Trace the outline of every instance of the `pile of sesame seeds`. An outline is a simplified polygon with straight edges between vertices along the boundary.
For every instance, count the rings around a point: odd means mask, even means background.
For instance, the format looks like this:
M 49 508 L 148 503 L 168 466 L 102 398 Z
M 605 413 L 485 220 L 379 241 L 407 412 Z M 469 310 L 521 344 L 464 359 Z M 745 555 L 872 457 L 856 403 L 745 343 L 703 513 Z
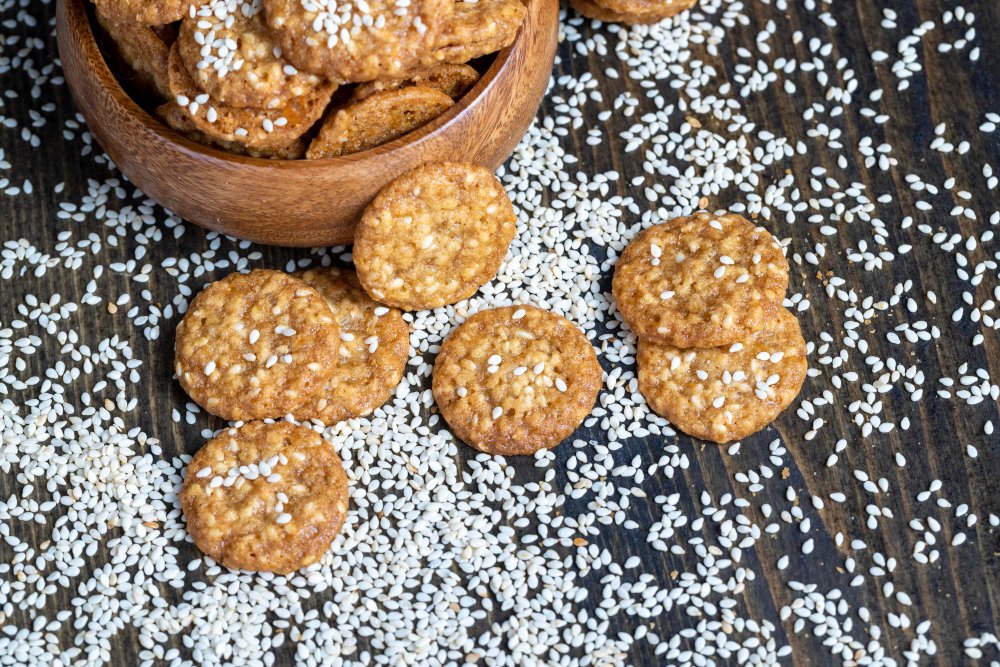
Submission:
M 0 665 L 62 664 L 462 664 L 789 664 L 794 657 L 823 664 L 912 665 L 1000 659 L 996 617 L 984 581 L 995 580 L 1000 522 L 996 490 L 998 380 L 988 361 L 996 345 L 998 280 L 997 109 L 977 107 L 914 131 L 908 105 L 921 105 L 928 59 L 963 76 L 984 75 L 989 59 L 977 41 L 975 12 L 934 2 L 936 16 L 881 9 L 866 48 L 836 49 L 831 34 L 860 20 L 850 9 L 827 2 L 704 0 L 699 9 L 662 25 L 625 29 L 563 16 L 560 63 L 539 118 L 500 173 L 519 213 L 518 235 L 498 277 L 469 302 L 408 316 L 414 355 L 391 401 L 371 416 L 322 430 L 349 472 L 353 505 L 343 532 L 322 562 L 290 577 L 233 573 L 200 556 L 187 539 L 176 496 L 189 455 L 223 426 L 187 402 L 170 376 L 172 329 L 202 285 L 231 271 L 267 266 L 289 270 L 350 260 L 348 248 L 280 252 L 200 231 L 155 205 L 119 174 L 74 113 L 55 58 L 51 3 L 0 2 L 0 229 L 0 511 Z M 640 229 L 705 206 L 753 216 L 780 239 L 794 270 L 786 306 L 797 312 L 809 345 L 811 379 L 775 430 L 721 449 L 690 442 L 649 411 L 635 384 L 635 340 L 617 318 L 608 280 L 618 254 Z M 444 336 L 472 311 L 517 302 L 535 304 L 568 316 L 592 338 L 607 375 L 597 407 L 576 438 L 524 462 L 478 455 L 454 439 L 431 408 L 430 366 Z M 937 587 L 950 576 L 964 606 Z M 934 422 L 946 423 L 949 439 L 930 439 Z M 775 99 L 797 111 L 777 118 Z M 940 178 L 941 164 L 962 176 Z

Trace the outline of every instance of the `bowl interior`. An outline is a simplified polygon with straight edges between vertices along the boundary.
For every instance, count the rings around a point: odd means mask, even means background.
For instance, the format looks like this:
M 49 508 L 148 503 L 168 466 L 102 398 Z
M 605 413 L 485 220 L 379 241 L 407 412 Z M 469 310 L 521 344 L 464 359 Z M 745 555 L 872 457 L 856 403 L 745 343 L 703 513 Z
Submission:
M 235 154 L 215 147 L 197 143 L 167 125 L 141 105 L 123 86 L 113 72 L 97 39 L 97 26 L 92 7 L 84 0 L 64 0 L 71 4 L 77 4 L 79 9 L 85 13 L 86 30 L 80 36 L 85 42 L 84 46 L 92 66 L 101 70 L 100 79 L 122 106 L 131 113 L 141 118 L 159 134 L 185 151 L 209 160 L 282 169 L 318 169 L 333 163 L 348 164 L 394 151 L 402 146 L 416 143 L 426 137 L 443 129 L 480 100 L 499 75 L 511 63 L 511 55 L 518 46 L 524 30 L 519 32 L 513 44 L 497 53 L 485 71 L 481 70 L 480 78 L 468 92 L 446 111 L 426 124 L 394 140 L 370 149 L 343 156 L 311 160 L 301 159 L 293 160 L 269 159 Z

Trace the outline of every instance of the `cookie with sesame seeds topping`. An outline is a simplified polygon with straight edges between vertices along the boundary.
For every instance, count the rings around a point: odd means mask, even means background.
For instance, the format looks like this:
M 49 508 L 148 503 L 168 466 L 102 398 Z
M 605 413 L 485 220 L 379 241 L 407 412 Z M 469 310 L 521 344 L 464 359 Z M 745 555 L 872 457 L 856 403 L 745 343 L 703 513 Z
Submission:
M 173 101 L 162 104 L 156 108 L 155 113 L 161 119 L 170 127 L 186 136 L 190 140 L 203 145 L 215 147 L 236 154 L 265 159 L 274 159 L 291 160 L 304 158 L 307 148 L 303 139 L 299 138 L 286 145 L 257 148 L 250 147 L 237 143 L 213 138 L 202 132 L 192 123 L 187 112 Z
M 418 64 L 420 60 L 433 46 L 442 22 L 453 10 L 453 0 L 349 0 L 345 2 L 330 0 L 263 0 L 267 21 L 286 58 L 299 68 L 341 83 L 353 83 L 400 75 Z
M 314 288 L 325 298 L 339 325 L 340 339 L 333 376 L 313 399 L 291 412 L 298 419 L 315 419 L 327 425 L 351 418 L 368 414 L 386 402 L 402 378 L 410 350 L 409 328 L 398 309 L 387 307 L 372 300 L 361 287 L 354 272 L 334 267 L 308 269 L 294 275 Z
M 593 347 L 583 333 L 569 320 L 543 309 L 525 305 L 500 308 L 478 312 L 454 330 L 442 344 L 433 368 L 432 391 L 439 410 L 457 437 L 481 451 L 497 455 L 528 455 L 557 445 L 572 434 L 592 410 L 602 383 L 603 373 Z
M 240 108 L 279 109 L 294 99 L 309 94 L 321 84 L 321 77 L 299 71 L 282 57 L 265 23 L 259 0 L 235 2 L 231 0 L 211 0 L 181 22 L 178 37 L 178 51 L 182 62 L 197 86 L 223 105 Z
M 170 32 L 153 27 L 132 22 L 122 22 L 113 20 L 98 11 L 94 13 L 100 26 L 112 40 L 118 55 L 125 66 L 121 68 L 132 71 L 119 73 L 123 82 L 142 93 L 152 93 L 163 98 L 170 98 L 168 70 L 169 54 L 171 46 L 166 37 Z
M 780 308 L 767 318 L 762 329 L 749 335 L 744 341 L 725 346 L 700 349 L 684 349 L 640 339 L 637 357 L 639 388 L 654 412 L 666 418 L 676 427 L 692 436 L 721 444 L 747 437 L 770 424 L 798 395 L 807 373 L 806 347 L 797 318 L 785 308 Z
M 699 0 L 570 0 L 570 4 L 574 9 L 585 17 L 606 22 L 621 23 L 632 25 L 656 23 L 680 13 L 695 6 Z
M 789 281 L 789 268 L 777 240 L 765 229 L 754 225 L 738 215 L 697 213 L 648 228 L 637 236 L 625 249 L 618 260 L 613 279 L 613 293 L 621 316 L 639 337 L 683 348 L 727 345 L 746 339 L 748 335 L 760 329 L 781 305 Z
M 112 21 L 120 23 L 130 23 L 144 25 L 162 25 L 178 21 L 188 14 L 191 8 L 197 6 L 201 0 L 93 0 L 96 10 Z
M 356 230 L 353 256 L 361 284 L 374 299 L 407 310 L 424 310 L 455 303 L 470 296 L 495 276 L 516 231 L 516 219 L 510 199 L 497 178 L 486 168 L 464 163 L 430 163 L 406 172 L 386 185 L 366 209 Z
M 431 88 L 441 91 L 456 101 L 472 88 L 481 76 L 476 69 L 466 64 L 439 63 L 428 67 L 421 67 L 409 72 L 404 77 L 378 79 L 378 80 L 357 85 L 352 93 L 352 99 L 358 101 L 379 92 L 413 86 L 419 86 Z
M 176 43 L 170 52 L 169 69 L 169 83 L 173 100 L 196 128 L 214 141 L 232 142 L 253 149 L 264 149 L 288 146 L 308 132 L 322 116 L 337 85 L 325 82 L 307 94 L 293 99 L 279 109 L 240 108 L 223 105 L 199 88 L 182 63 Z
M 519 0 L 462 0 L 454 4 L 454 9 L 445 21 L 433 49 L 423 60 L 424 64 L 441 63 L 463 63 L 499 51 L 513 43 L 526 14 L 526 6 Z
M 190 461 L 179 497 L 189 532 L 196 546 L 207 555 L 229 568 L 287 574 L 319 561 L 343 526 L 349 506 L 348 480 L 341 461 L 333 448 L 311 429 L 288 422 L 269 423 L 258 421 L 225 430 L 202 447 Z
M 407 134 L 434 119 L 453 105 L 453 99 L 439 90 L 421 86 L 412 86 L 378 92 L 335 111 L 326 118 L 318 134 L 312 141 L 306 154 L 307 159 L 322 159 L 351 154 L 374 148 Z
M 321 294 L 302 281 L 278 271 L 259 269 L 246 274 L 234 273 L 206 287 L 193 301 L 176 331 L 175 370 L 181 385 L 195 402 L 211 413 L 228 420 L 248 420 L 283 416 L 316 397 L 333 376 L 336 367 L 329 361 L 337 358 L 341 340 L 338 322 Z

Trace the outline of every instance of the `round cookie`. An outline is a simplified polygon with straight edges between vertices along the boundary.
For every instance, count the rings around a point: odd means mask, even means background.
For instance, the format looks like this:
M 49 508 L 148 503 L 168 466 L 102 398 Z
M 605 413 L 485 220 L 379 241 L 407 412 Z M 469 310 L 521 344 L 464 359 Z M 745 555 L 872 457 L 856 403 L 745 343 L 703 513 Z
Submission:
M 216 147 L 231 153 L 265 159 L 300 159 L 304 158 L 306 150 L 305 142 L 301 139 L 297 139 L 285 146 L 269 146 L 257 149 L 233 142 L 212 138 L 200 130 L 191 122 L 189 114 L 182 108 L 174 102 L 168 102 L 156 108 L 155 113 L 160 118 L 170 127 L 183 134 L 192 141 L 207 146 Z
M 570 0 L 571 6 L 583 16 L 605 22 L 618 23 L 632 25 L 657 23 L 667 18 L 671 17 L 696 5 L 699 0 L 633 0 L 629 2 L 624 2 L 620 0 Z M 615 10 L 610 7 L 626 8 L 628 11 Z
M 182 112 L 198 130 L 207 135 L 210 140 L 234 143 L 256 150 L 271 149 L 288 146 L 300 138 L 320 119 L 337 85 L 328 83 L 322 84 L 308 94 L 293 99 L 279 109 L 236 108 L 220 104 L 207 93 L 198 88 L 181 61 L 176 43 L 170 52 L 169 67 L 169 83 L 172 96 Z
M 763 325 L 781 305 L 788 283 L 788 265 L 776 240 L 770 233 L 737 215 L 698 213 L 649 228 L 641 233 L 626 247 L 618 261 L 613 280 L 613 293 L 621 316 L 639 337 L 684 348 L 727 345 L 744 339 Z
M 458 437 L 478 450 L 495 455 L 528 455 L 544 448 L 552 448 L 571 435 L 592 410 L 602 383 L 603 374 L 593 347 L 581 331 L 565 318 L 532 306 L 513 306 L 478 312 L 453 331 L 442 345 L 433 369 L 432 391 L 441 414 Z
M 414 86 L 421 86 L 441 91 L 456 101 L 465 95 L 480 78 L 479 72 L 469 65 L 461 64 L 440 63 L 432 66 L 418 68 L 399 78 L 385 78 L 370 82 L 359 84 L 352 93 L 352 100 L 359 101 L 379 92 Z
M 526 13 L 526 8 L 522 0 L 478 0 L 474 2 L 458 1 L 451 16 L 445 20 L 432 52 L 424 60 L 424 64 L 437 63 L 461 63 L 499 51 L 513 43 Z
M 299 68 L 341 83 L 369 81 L 388 76 L 397 76 L 412 68 L 433 47 L 441 22 L 453 10 L 454 0 L 409 0 L 405 4 L 394 0 L 373 0 L 337 3 L 333 0 L 263 0 L 267 21 L 286 58 Z
M 307 159 L 322 159 L 351 154 L 374 148 L 405 135 L 432 120 L 452 106 L 453 100 L 446 93 L 420 85 L 378 92 L 336 111 L 325 120 L 317 136 L 311 143 L 306 155 Z
M 298 419 L 316 419 L 327 425 L 370 413 L 388 400 L 403 376 L 410 349 L 408 327 L 399 310 L 386 307 L 372 300 L 361 287 L 354 272 L 333 267 L 306 270 L 295 276 L 317 290 L 326 300 L 340 328 L 340 342 L 333 376 L 315 398 L 291 413 Z
M 177 42 L 180 58 L 196 86 L 223 105 L 234 107 L 252 107 L 262 109 L 279 109 L 295 98 L 311 93 L 322 82 L 318 76 L 299 72 L 281 57 L 265 23 L 259 2 L 242 1 L 235 4 L 230 0 L 214 0 L 199 8 L 181 23 Z
M 188 466 L 180 496 L 180 501 L 193 541 L 201 551 L 229 568 L 287 574 L 320 560 L 343 525 L 349 505 L 348 480 L 340 459 L 329 444 L 313 430 L 287 422 L 251 422 L 239 428 L 230 428 L 208 442 L 197 452 Z
M 355 233 L 354 260 L 362 286 L 377 300 L 407 310 L 430 309 L 454 303 L 470 296 L 495 276 L 516 231 L 516 218 L 508 195 L 494 175 L 480 166 L 460 163 L 435 163 L 422 166 L 403 174 L 385 186 L 365 211 Z
M 193 301 L 176 331 L 175 370 L 181 385 L 195 402 L 211 413 L 228 420 L 248 420 L 283 416 L 315 397 L 332 377 L 335 367 L 329 360 L 337 358 L 340 341 L 338 324 L 325 300 L 318 292 L 301 281 L 278 271 L 256 270 L 248 274 L 234 273 L 206 287 Z
M 668 419 L 675 427 L 695 437 L 719 443 L 742 439 L 762 429 L 774 420 L 798 395 L 807 373 L 806 347 L 796 317 L 781 307 L 766 320 L 764 328 L 732 346 L 687 350 L 640 339 L 637 357 L 639 388 L 654 412 Z
M 190 8 L 198 5 L 200 0 L 93 0 L 98 12 L 114 22 L 147 25 L 161 25 L 175 22 L 182 19 L 189 12 Z

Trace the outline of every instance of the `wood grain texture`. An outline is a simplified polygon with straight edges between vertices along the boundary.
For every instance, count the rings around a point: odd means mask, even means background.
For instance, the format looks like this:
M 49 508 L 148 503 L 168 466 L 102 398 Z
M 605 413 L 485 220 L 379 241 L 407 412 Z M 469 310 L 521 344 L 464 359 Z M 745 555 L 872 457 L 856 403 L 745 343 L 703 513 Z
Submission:
M 383 185 L 402 173 L 427 162 L 462 160 L 497 169 L 508 157 L 531 122 L 548 83 L 548 73 L 556 49 L 558 0 L 532 1 L 516 42 L 502 51 L 470 92 L 436 119 L 405 136 L 374 149 L 347 156 L 317 160 L 276 161 L 233 155 L 195 143 L 169 128 L 138 106 L 123 90 L 106 65 L 95 40 L 84 0 L 57 0 L 57 37 L 66 78 L 80 111 L 100 144 L 128 178 L 156 201 L 187 220 L 216 231 L 264 244 L 303 247 L 350 243 L 358 216 Z
M 726 493 L 746 494 L 733 474 L 766 461 L 767 443 L 778 436 L 786 443 L 788 478 L 767 487 L 758 500 L 781 507 L 786 488 L 824 498 L 842 490 L 848 499 L 818 512 L 803 504 L 816 545 L 811 556 L 799 556 L 792 525 L 744 553 L 744 563 L 760 575 L 744 589 L 741 602 L 754 617 L 776 623 L 779 642 L 792 645 L 795 665 L 841 665 L 811 630 L 795 633 L 791 621 L 780 622 L 779 609 L 793 598 L 788 580 L 816 583 L 822 592 L 838 587 L 853 609 L 865 606 L 894 656 L 901 656 L 914 632 L 891 629 L 885 615 L 905 611 L 914 622 L 931 619 L 939 654 L 921 665 L 974 665 L 962 652 L 961 639 L 1000 629 L 1000 544 L 996 530 L 984 525 L 987 514 L 998 511 L 1000 493 L 1000 444 L 981 435 L 985 420 L 1000 424 L 998 406 L 988 401 L 974 407 L 934 397 L 937 377 L 953 377 L 961 363 L 988 369 L 995 382 L 1000 376 L 1000 343 L 993 334 L 978 348 L 967 344 L 977 330 L 966 320 L 960 333 L 906 353 L 926 371 L 925 399 L 918 404 L 900 400 L 899 388 L 884 397 L 889 413 L 909 416 L 912 427 L 870 440 L 852 438 L 837 467 L 825 467 L 835 438 L 857 432 L 842 410 L 834 412 L 821 440 L 803 441 L 808 425 L 787 412 L 770 429 L 744 442 L 740 456 L 729 456 L 725 449 L 679 437 L 675 442 L 693 463 L 681 478 L 648 480 L 646 494 L 681 493 L 680 507 L 689 517 L 702 513 L 701 490 L 717 498 Z M 897 80 L 888 67 L 870 67 L 864 55 L 856 75 L 866 89 L 881 87 L 886 93 L 878 108 L 893 118 L 874 138 L 891 143 L 900 166 L 888 173 L 860 169 L 857 161 L 842 169 L 822 151 L 794 157 L 792 169 L 798 183 L 807 183 L 813 167 L 824 166 L 842 182 L 861 181 L 875 192 L 893 194 L 893 223 L 910 214 L 950 232 L 973 233 L 987 225 L 983 220 L 956 222 L 939 211 L 924 217 L 914 207 L 914 195 L 902 176 L 918 171 L 938 184 L 953 176 L 986 212 L 1000 208 L 997 192 L 986 189 L 980 170 L 983 163 L 1000 164 L 1000 145 L 975 131 L 984 111 L 1000 112 L 1000 91 L 995 75 L 1000 45 L 1000 3 L 983 0 L 963 3 L 977 12 L 978 43 L 990 60 L 969 72 L 955 67 L 955 59 L 936 52 L 937 35 L 928 36 L 922 48 L 924 71 L 904 95 L 896 91 Z M 65 198 L 82 198 L 96 170 L 92 159 L 76 155 L 79 145 L 60 140 L 61 122 L 52 121 L 39 131 L 50 148 L 45 154 L 16 139 L 5 146 L 10 162 L 29 166 L 36 193 L 16 199 L 0 197 L 0 239 L 25 238 L 46 249 L 56 243 L 57 183 L 66 183 Z M 138 426 L 163 441 L 167 455 L 194 452 L 203 441 L 197 427 L 172 422 L 169 409 L 189 400 L 170 379 L 172 329 L 153 342 L 145 341 L 126 316 L 83 310 L 77 329 L 94 340 L 120 333 L 139 351 L 151 382 L 136 392 L 142 405 Z M 933 514 L 935 509 L 914 501 L 933 479 L 945 480 L 981 519 L 975 542 L 954 550 L 940 543 L 941 561 L 931 566 L 916 566 L 910 556 L 917 535 L 905 525 L 909 517 Z M 788 24 L 832 42 L 836 54 L 866 54 L 878 48 L 891 53 L 897 44 L 877 28 L 882 11 L 866 0 L 822 4 L 839 19 L 839 26 L 828 30 L 802 3 L 789 3 Z M 968 288 L 920 232 L 891 224 L 892 241 L 912 243 L 913 249 L 876 277 L 887 282 L 914 280 L 916 293 L 956 294 Z M 605 143 L 595 148 L 586 144 L 589 120 L 564 139 L 592 173 L 616 170 L 623 175 L 609 193 L 643 200 L 641 189 L 629 185 L 629 178 L 641 173 L 641 160 L 625 153 L 620 133 L 633 122 L 616 115 L 607 123 Z M 780 125 L 790 139 L 806 139 L 802 108 L 824 102 L 822 86 L 802 75 L 796 100 L 770 89 L 745 101 L 746 115 L 764 127 Z M 650 550 L 643 531 L 610 531 L 597 542 L 620 559 L 641 555 L 641 570 L 664 580 L 674 570 L 693 570 L 700 562 L 695 554 L 664 554 Z M 808 340 L 815 340 L 821 331 L 841 331 L 845 320 L 842 304 L 825 299 L 813 275 L 793 267 L 791 291 L 808 294 L 813 305 L 798 317 Z M 606 105 L 623 91 L 644 99 L 646 91 L 629 79 L 604 77 L 609 58 L 580 56 L 563 44 L 556 73 L 599 76 Z M 889 479 L 894 489 L 879 500 L 896 515 L 873 532 L 863 526 L 869 499 L 850 474 L 856 468 Z M 900 563 L 890 578 L 867 577 L 862 586 L 849 587 L 850 576 L 838 571 L 850 555 L 866 567 L 874 550 Z M 927 151 L 937 122 L 983 139 L 965 156 Z M 75 301 L 84 293 L 88 276 L 51 269 L 34 287 Z M 947 0 L 900 0 L 894 3 L 901 27 L 940 17 Z M 109 646 L 111 664 L 136 665 L 139 648 L 135 633 L 126 627 Z M 717 65 L 731 77 L 739 46 L 753 46 L 754 32 L 738 27 L 723 44 Z M 163 238 L 163 252 L 175 257 L 201 252 L 208 244 L 205 235 L 191 231 L 180 239 Z M 679 609 L 650 621 L 653 631 L 666 638 L 692 623 Z M 259 266 L 278 267 L 310 255 L 304 250 L 265 248 Z M 872 285 L 872 275 L 845 261 L 837 269 L 853 284 L 881 294 L 892 285 Z M 837 253 L 869 237 L 863 227 L 846 225 L 829 245 Z M 662 453 L 663 440 L 652 437 L 627 443 L 628 452 L 655 459 Z M 914 599 L 909 608 L 886 599 L 880 586 L 890 579 Z M 27 281 L 3 283 L 3 303 L 21 303 L 29 288 Z M 846 117 L 842 142 L 853 147 L 871 130 Z M 650 645 L 638 641 L 629 661 L 638 665 L 660 664 Z M 63 89 L 51 116 L 60 121 L 72 118 L 77 108 Z M 748 1 L 746 10 L 760 27 L 774 11 L 773 6 Z M 808 44 L 782 40 L 781 48 L 790 58 L 811 59 Z M 48 539 L 47 527 L 28 523 L 21 538 L 36 545 Z M 860 553 L 834 541 L 836 533 L 865 539 L 869 550 Z M 659 519 L 659 509 L 651 503 L 633 510 L 643 526 Z M 904 356 L 882 339 L 873 342 L 870 354 L 881 358 Z M 94 260 L 106 264 L 123 259 L 120 250 L 105 245 Z M 75 591 L 62 589 L 54 597 L 55 608 L 67 609 Z M 279 667 L 294 665 L 291 641 L 277 654 Z M 30 628 L 35 615 L 22 609 L 8 622 Z M 777 233 L 807 234 L 820 241 L 817 227 L 800 225 Z M 152 283 L 156 303 L 169 303 L 175 294 Z M 857 386 L 835 397 L 842 404 L 863 398 Z M 816 396 L 828 386 L 808 379 L 803 396 Z M 107 556 L 99 550 L 84 577 L 106 564 Z M 596 608 L 602 588 L 593 578 L 588 603 Z M 979 458 L 970 460 L 961 451 L 970 442 L 980 447 Z M 0 499 L 17 489 L 0 474 Z M 266 206 L 239 204 L 258 221 Z M 785 553 L 792 557 L 788 569 L 780 572 L 774 563 Z M 165 646 L 185 651 L 180 634 L 170 637 Z M 185 147 L 191 161 L 206 159 L 200 148 Z M 577 433 L 580 438 L 604 440 L 598 429 Z M 908 466 L 896 467 L 891 452 L 904 452 Z M 531 475 L 532 462 L 518 462 L 517 475 Z M 978 261 L 997 251 L 981 248 L 970 254 Z M 123 276 L 112 283 L 125 294 L 131 287 Z M 951 313 L 938 307 L 930 315 L 943 322 Z M 767 520 L 754 509 L 747 517 L 762 526 Z M 236 187 L 223 187 L 214 195 L 239 194 Z M 19 82 L 21 97 L 28 98 L 30 83 Z M 170 601 L 180 600 L 178 591 L 162 591 Z M 198 180 L 188 175 L 175 175 L 189 186 Z M 546 100 L 542 111 L 551 113 L 556 102 Z M 71 647 L 71 632 L 56 639 Z M 268 229 L 288 223 L 275 216 Z M 559 449 L 560 464 L 572 452 Z M 941 536 L 952 539 L 950 521 Z M 855 637 L 867 638 L 857 622 Z M 601 286 L 610 291 L 610 273 Z

